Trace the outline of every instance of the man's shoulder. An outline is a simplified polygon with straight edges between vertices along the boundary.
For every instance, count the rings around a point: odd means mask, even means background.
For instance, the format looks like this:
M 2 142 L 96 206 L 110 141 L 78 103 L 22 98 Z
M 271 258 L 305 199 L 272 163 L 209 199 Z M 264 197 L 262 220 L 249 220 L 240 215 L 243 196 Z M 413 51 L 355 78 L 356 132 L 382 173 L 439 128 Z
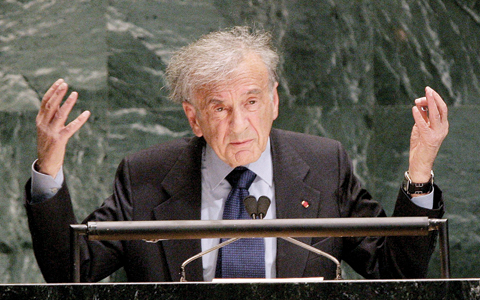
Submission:
M 327 148 L 337 148 L 341 146 L 340 142 L 336 140 L 330 138 L 318 136 L 310 134 L 290 131 L 286 130 L 278 129 L 272 129 L 272 139 L 278 143 L 287 143 L 291 145 L 295 148 L 301 148 L 299 149 L 310 148 L 314 148 L 318 151 L 318 147 Z
M 345 170 L 349 165 L 348 160 L 348 156 L 340 142 L 333 139 L 308 134 L 275 129 L 271 135 L 272 147 L 272 153 L 273 161 L 277 169 L 284 170 L 288 169 L 291 170 L 298 169 L 294 172 L 306 172 L 306 170 L 313 170 L 312 174 L 316 174 L 317 178 L 324 178 L 325 174 L 331 174 L 330 178 L 334 178 L 340 169 Z
M 175 163 L 183 153 L 191 157 L 196 153 L 200 153 L 203 146 L 203 139 L 195 137 L 183 137 L 185 138 L 176 139 L 157 144 L 145 149 L 127 155 L 124 160 L 136 164 L 146 164 L 156 162 L 162 162 L 162 164 Z

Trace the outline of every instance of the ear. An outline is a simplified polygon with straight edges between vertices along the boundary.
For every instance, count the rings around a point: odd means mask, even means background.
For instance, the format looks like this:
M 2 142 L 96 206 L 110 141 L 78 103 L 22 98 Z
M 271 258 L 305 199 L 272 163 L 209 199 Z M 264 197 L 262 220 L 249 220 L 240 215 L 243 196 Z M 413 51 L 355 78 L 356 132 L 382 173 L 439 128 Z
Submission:
M 273 95 L 272 103 L 273 101 L 273 120 L 274 120 L 278 117 L 279 111 L 279 98 L 277 89 L 278 85 L 278 82 L 275 83 L 272 93 L 273 93 L 272 97 Z
M 188 120 L 193 132 L 196 136 L 201 137 L 203 134 L 197 118 L 197 112 L 196 108 L 190 103 L 185 101 L 182 104 L 185 114 Z

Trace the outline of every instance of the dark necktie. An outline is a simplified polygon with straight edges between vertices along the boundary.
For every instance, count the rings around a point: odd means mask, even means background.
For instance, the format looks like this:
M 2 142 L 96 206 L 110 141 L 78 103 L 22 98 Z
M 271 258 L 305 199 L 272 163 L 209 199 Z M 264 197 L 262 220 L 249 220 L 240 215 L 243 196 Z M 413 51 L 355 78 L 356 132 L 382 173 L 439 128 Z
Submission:
M 216 273 L 217 278 L 265 278 L 265 250 L 263 238 L 242 238 L 220 249 L 218 255 Z M 242 200 L 249 195 L 248 189 L 257 175 L 245 167 L 236 167 L 225 179 L 231 184 L 232 188 L 229 194 L 226 201 L 223 215 L 223 219 L 250 219 Z M 227 239 L 221 239 L 222 242 Z

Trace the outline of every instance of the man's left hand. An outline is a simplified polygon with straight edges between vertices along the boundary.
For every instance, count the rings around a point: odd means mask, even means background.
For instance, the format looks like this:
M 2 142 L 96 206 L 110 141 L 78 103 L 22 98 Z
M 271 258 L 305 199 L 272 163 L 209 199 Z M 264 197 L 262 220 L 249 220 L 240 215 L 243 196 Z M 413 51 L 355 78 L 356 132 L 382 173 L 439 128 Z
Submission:
M 442 143 L 448 132 L 449 125 L 447 116 L 448 112 L 447 106 L 439 94 L 429 87 L 425 87 L 426 96 L 415 100 L 415 105 L 412 110 L 415 123 L 412 130 L 410 142 L 409 169 L 409 174 L 412 182 L 419 183 L 424 183 L 430 180 L 433 164 Z

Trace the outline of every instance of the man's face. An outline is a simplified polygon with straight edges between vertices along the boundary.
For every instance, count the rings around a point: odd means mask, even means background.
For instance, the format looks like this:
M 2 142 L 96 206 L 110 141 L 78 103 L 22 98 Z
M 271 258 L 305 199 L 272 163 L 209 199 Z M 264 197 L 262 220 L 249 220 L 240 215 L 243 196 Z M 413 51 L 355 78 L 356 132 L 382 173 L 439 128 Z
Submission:
M 184 102 L 183 107 L 193 131 L 196 136 L 203 136 L 207 142 L 213 149 L 220 159 L 232 167 L 249 164 L 259 159 L 266 146 L 273 122 L 278 117 L 278 106 L 279 102 L 276 82 L 273 89 L 269 88 L 268 73 L 264 63 L 253 53 L 241 63 L 231 79 L 222 84 L 204 88 L 194 93 L 194 104 Z

